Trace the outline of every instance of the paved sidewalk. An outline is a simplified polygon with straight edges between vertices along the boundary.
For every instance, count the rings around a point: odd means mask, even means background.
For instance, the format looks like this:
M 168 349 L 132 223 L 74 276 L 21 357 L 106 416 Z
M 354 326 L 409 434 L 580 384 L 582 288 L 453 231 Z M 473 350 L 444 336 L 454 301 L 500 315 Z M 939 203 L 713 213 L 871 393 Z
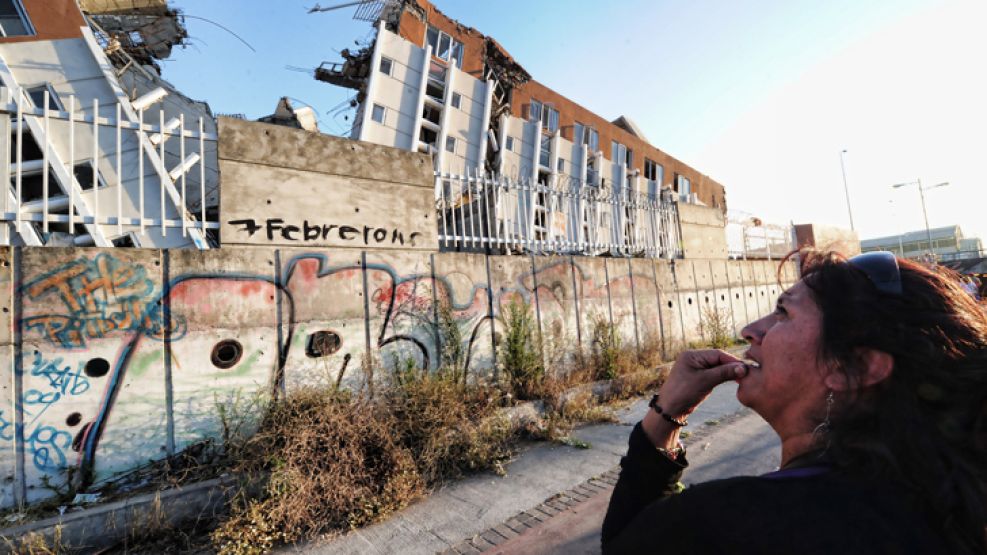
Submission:
M 643 399 L 618 412 L 619 424 L 603 424 L 587 426 L 573 433 L 576 438 L 590 443 L 591 448 L 583 449 L 550 443 L 533 443 L 524 447 L 518 457 L 508 465 L 506 475 L 480 474 L 450 484 L 381 523 L 355 531 L 332 541 L 317 542 L 285 548 L 282 553 L 332 554 L 375 553 L 431 554 L 445 551 L 474 553 L 493 548 L 499 543 L 506 550 L 507 537 L 549 537 L 561 526 L 568 539 L 575 541 L 582 538 L 584 543 L 563 547 L 550 541 L 528 545 L 523 552 L 543 546 L 543 552 L 596 552 L 599 548 L 599 522 L 609 497 L 609 488 L 615 477 L 614 470 L 626 448 L 626 442 L 632 426 L 647 412 L 647 401 Z M 737 425 L 716 422 L 724 419 L 755 423 L 760 421 L 755 415 L 745 416 L 735 397 L 736 385 L 731 383 L 717 388 L 711 397 L 690 418 L 693 435 L 688 440 L 692 465 L 685 482 L 702 481 L 735 469 L 731 475 L 769 471 L 777 464 L 777 445 L 763 439 L 764 429 L 749 431 L 746 424 L 741 434 L 734 434 Z M 583 527 L 578 538 L 563 523 L 579 521 Z M 516 517 L 528 510 L 535 513 L 527 524 L 518 521 Z M 718 436 L 735 436 L 733 443 L 721 442 Z

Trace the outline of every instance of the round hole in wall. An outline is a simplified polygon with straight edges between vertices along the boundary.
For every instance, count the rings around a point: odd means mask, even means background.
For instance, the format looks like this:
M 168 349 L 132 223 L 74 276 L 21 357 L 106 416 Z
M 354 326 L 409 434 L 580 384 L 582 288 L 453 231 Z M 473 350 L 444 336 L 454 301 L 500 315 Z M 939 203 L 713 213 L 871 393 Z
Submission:
M 736 293 L 735 295 L 735 299 L 738 299 L 738 301 L 740 297 L 739 293 Z
M 762 296 L 764 296 L 764 291 L 761 291 L 760 294 Z
M 708 305 L 709 301 L 709 297 L 707 296 L 704 297 L 705 303 L 707 303 Z
M 749 292 L 749 298 L 752 298 L 753 297 L 753 293 L 751 292 Z
M 100 377 L 105 375 L 108 373 L 110 366 L 107 360 L 102 358 L 93 358 L 86 362 L 84 369 L 85 374 L 90 377 Z
M 328 356 L 338 351 L 341 346 L 341 339 L 338 334 L 332 331 L 322 330 L 310 334 L 307 339 L 305 352 L 308 357 L 313 358 L 318 358 Z
M 221 369 L 228 369 L 233 367 L 241 359 L 243 352 L 242 346 L 237 340 L 231 339 L 226 339 L 217 343 L 213 348 L 211 354 L 211 361 L 214 366 Z
M 71 427 L 78 425 L 81 421 L 82 417 L 79 412 L 70 413 L 66 419 L 66 424 Z
M 668 303 L 667 303 L 669 308 L 672 308 L 673 306 L 673 305 L 672 301 L 668 301 Z
M 721 294 L 721 301 L 725 301 L 725 296 Z
M 690 305 L 692 304 L 692 300 L 691 297 L 686 300 L 688 300 L 688 304 Z

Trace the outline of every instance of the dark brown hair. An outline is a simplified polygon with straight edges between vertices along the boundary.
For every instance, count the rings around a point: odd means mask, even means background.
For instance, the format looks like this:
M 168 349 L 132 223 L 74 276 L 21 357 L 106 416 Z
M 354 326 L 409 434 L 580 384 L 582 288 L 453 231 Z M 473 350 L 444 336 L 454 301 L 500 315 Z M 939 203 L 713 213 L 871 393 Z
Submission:
M 837 467 L 865 476 L 890 478 L 904 484 L 929 510 L 930 515 L 958 552 L 987 553 L 987 322 L 987 313 L 960 287 L 959 276 L 950 270 L 899 259 L 903 295 L 881 293 L 865 274 L 836 253 L 797 252 L 803 279 L 823 313 L 819 355 L 849 378 L 852 393 L 839 404 L 826 435 L 827 453 Z M 871 348 L 891 354 L 895 362 L 889 379 L 868 388 L 860 387 L 863 368 L 859 357 L 861 348 Z

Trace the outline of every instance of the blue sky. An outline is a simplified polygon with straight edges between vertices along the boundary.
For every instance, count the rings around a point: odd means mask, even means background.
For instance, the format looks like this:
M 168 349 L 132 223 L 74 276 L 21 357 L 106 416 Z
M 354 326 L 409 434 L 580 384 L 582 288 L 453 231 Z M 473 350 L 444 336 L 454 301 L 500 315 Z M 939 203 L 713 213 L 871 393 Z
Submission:
M 987 219 L 981 215 L 987 196 L 987 173 L 980 161 L 987 147 L 987 85 L 981 72 L 987 41 L 977 22 L 987 21 L 987 3 L 978 0 L 782 1 L 592 1 L 436 0 L 444 13 L 497 39 L 538 80 L 609 119 L 626 114 L 640 126 L 652 143 L 726 185 L 729 206 L 774 221 L 816 222 L 847 227 L 848 221 L 838 152 L 845 148 L 853 216 L 862 238 L 922 228 L 921 209 L 915 188 L 891 191 L 890 184 L 922 178 L 924 183 L 951 182 L 927 195 L 931 226 L 959 223 L 967 234 L 987 238 Z M 215 113 L 243 113 L 252 119 L 269 113 L 283 94 L 315 107 L 324 132 L 346 132 L 352 112 L 339 109 L 351 95 L 286 66 L 312 69 L 324 60 L 341 61 L 338 51 L 370 36 L 370 24 L 352 20 L 353 8 L 307 15 L 314 0 L 244 1 L 184 0 L 173 3 L 185 12 L 192 45 L 176 50 L 163 75 L 191 97 L 209 101 Z M 206 18 L 227 27 L 248 42 L 256 52 L 219 27 L 199 18 Z

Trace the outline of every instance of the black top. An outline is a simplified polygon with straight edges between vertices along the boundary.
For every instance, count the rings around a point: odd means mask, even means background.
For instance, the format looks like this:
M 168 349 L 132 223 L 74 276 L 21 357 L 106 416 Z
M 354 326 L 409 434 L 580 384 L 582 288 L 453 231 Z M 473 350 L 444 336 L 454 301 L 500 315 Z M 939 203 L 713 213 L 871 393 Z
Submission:
M 740 477 L 701 483 L 675 495 L 681 473 L 688 464 L 684 456 L 673 462 L 655 450 L 638 423 L 631 435 L 627 455 L 621 459 L 621 470 L 602 528 L 603 553 L 742 554 L 925 554 L 952 553 L 946 541 L 924 516 L 922 508 L 902 488 L 881 480 L 863 480 L 804 458 L 780 472 L 757 477 Z

